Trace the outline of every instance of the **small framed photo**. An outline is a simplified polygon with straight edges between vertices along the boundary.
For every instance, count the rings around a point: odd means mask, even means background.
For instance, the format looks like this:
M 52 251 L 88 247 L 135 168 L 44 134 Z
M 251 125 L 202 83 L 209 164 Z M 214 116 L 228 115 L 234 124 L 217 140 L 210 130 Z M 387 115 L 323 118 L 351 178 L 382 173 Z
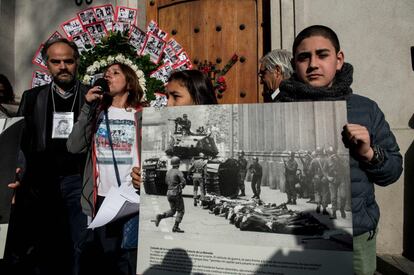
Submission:
M 98 21 L 102 21 L 106 19 L 110 19 L 114 20 L 114 12 L 113 7 L 110 3 L 106 5 L 97 6 L 93 7 L 93 8 L 96 17 Z
M 168 34 L 168 33 L 163 30 L 159 28 L 158 24 L 153 20 L 151 20 L 148 25 L 147 28 L 147 32 L 150 33 L 151 33 L 166 41 Z
M 43 71 L 35 70 L 32 75 L 32 79 L 31 86 L 32 88 L 45 85 L 50 83 L 52 81 L 52 77 L 45 71 Z
M 167 45 L 171 47 L 175 52 L 177 54 L 179 54 L 183 49 L 183 48 L 175 39 L 171 38 L 172 39 L 168 40 Z
M 47 69 L 46 63 L 43 59 L 41 52 L 44 46 L 44 44 L 41 44 L 35 54 L 32 60 L 32 63 L 41 67 L 44 69 Z
M 146 32 L 145 32 L 139 28 L 134 25 L 131 26 L 131 27 L 129 39 L 129 44 L 131 44 L 137 51 L 139 54 L 142 50 L 146 39 Z
M 138 12 L 138 9 L 131 8 L 122 6 L 118 6 L 116 12 L 116 14 L 115 21 L 122 22 L 127 22 L 131 24 L 135 24 Z
M 151 33 L 147 33 L 147 38 L 142 51 L 141 54 L 142 55 L 150 54 L 150 59 L 153 63 L 158 64 L 162 56 L 165 45 L 166 47 L 166 42 L 162 39 Z
M 110 4 L 106 4 L 108 5 L 104 5 L 93 7 L 95 14 L 96 17 L 98 21 L 104 21 L 107 30 L 112 30 L 113 26 L 114 18 L 115 16 L 113 6 Z
M 176 71 L 189 70 L 193 68 L 192 64 L 190 63 L 192 62 L 187 61 L 183 61 L 179 63 L 178 63 L 173 66 L 173 69 Z
M 168 100 L 166 95 L 162 93 L 156 93 L 154 94 L 156 99 L 150 102 L 150 106 L 153 107 L 158 108 L 162 108 L 167 106 Z
M 77 18 L 73 18 L 61 24 L 61 28 L 62 28 L 66 35 L 69 39 L 83 31 L 83 28 L 81 23 L 79 19 Z
M 64 37 L 57 31 L 56 31 L 46 40 L 45 44 L 49 42 L 50 41 Z
M 114 22 L 112 30 L 114 32 L 119 32 L 128 34 L 129 33 L 131 28 L 131 24 L 127 22 L 121 22 L 115 21 L 117 22 Z
M 159 29 L 157 35 L 159 37 L 166 41 L 168 34 L 167 32 L 161 29 Z
M 78 13 L 77 14 L 80 21 L 83 26 L 88 25 L 94 23 L 98 21 L 96 17 L 95 16 L 94 9 L 92 8 L 88 8 L 90 9 L 86 9 Z
M 150 78 L 151 77 L 155 78 L 161 81 L 165 84 L 166 84 L 171 74 L 174 70 L 170 63 L 167 62 L 161 66 L 155 71 L 150 74 Z
M 159 28 L 157 23 L 153 20 L 151 20 L 148 25 L 147 28 L 147 32 L 150 33 L 154 34 L 158 34 Z
M 169 62 L 174 65 L 180 61 L 178 57 L 172 47 L 168 45 L 166 45 L 166 47 L 164 49 L 164 55 L 163 57 L 164 63 L 167 62 Z
M 82 32 L 72 37 L 72 41 L 76 44 L 81 54 L 93 48 L 94 47 L 94 43 L 92 37 L 90 36 L 88 32 Z
M 190 62 L 190 60 L 187 53 L 185 51 L 181 51 L 178 55 L 178 59 L 180 60 L 180 63 L 184 61 L 186 62 Z
M 104 22 L 100 21 L 102 22 L 98 22 L 84 26 L 86 30 L 92 38 L 93 42 L 96 44 L 100 43 L 101 39 L 107 35 L 107 31 Z

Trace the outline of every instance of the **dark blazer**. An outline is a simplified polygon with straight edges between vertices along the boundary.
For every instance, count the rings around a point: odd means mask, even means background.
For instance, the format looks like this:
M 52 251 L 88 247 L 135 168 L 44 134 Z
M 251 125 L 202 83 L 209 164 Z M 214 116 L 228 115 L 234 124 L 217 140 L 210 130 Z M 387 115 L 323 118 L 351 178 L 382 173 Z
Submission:
M 31 89 L 24 92 L 22 98 L 17 114 L 19 116 L 24 116 L 26 125 L 23 136 L 22 147 L 24 152 L 39 152 L 45 150 L 46 146 L 46 134 L 47 112 L 48 101 L 51 90 L 51 84 L 41 86 Z M 78 103 L 76 107 L 80 110 L 84 102 L 84 96 L 88 90 L 88 87 L 80 83 L 79 84 L 79 89 L 80 95 L 78 98 Z
M 275 102 L 279 102 L 281 101 L 280 98 L 281 100 L 280 91 L 279 93 L 273 100 L 271 96 L 272 95 L 274 91 L 266 90 L 263 93 L 263 98 L 265 103 Z

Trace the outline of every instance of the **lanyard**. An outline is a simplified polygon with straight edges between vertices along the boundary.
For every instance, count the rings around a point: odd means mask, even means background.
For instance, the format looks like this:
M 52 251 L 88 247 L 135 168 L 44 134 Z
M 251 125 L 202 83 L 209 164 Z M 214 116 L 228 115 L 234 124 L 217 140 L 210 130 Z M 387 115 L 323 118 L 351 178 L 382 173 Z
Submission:
M 110 130 L 108 114 L 108 110 L 106 108 L 104 111 L 105 119 L 105 121 L 107 129 L 108 138 L 112 153 L 113 160 L 115 171 L 117 182 L 119 187 L 121 185 L 121 181 L 120 179 L 119 172 L 118 168 L 117 163 L 114 152 L 112 139 Z
M 70 112 L 73 112 L 74 107 L 76 100 L 79 88 L 79 83 L 77 80 L 76 82 L 75 88 L 76 92 L 75 90 L 75 95 L 74 97 L 72 106 Z M 56 110 L 54 96 L 54 91 L 52 88 L 52 100 L 53 108 L 53 112 L 56 113 Z M 53 87 L 52 85 L 51 87 Z

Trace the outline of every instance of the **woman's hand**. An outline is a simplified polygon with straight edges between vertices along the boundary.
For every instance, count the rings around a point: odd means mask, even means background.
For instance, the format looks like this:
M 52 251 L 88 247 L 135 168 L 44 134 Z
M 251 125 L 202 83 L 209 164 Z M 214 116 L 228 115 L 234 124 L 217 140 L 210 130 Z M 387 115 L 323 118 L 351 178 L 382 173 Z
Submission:
M 85 98 L 86 102 L 91 103 L 97 100 L 102 100 L 103 95 L 102 88 L 100 86 L 96 86 L 92 88 L 86 93 Z
M 135 189 L 139 190 L 142 182 L 141 172 L 139 167 L 133 167 L 132 172 L 130 174 L 132 178 L 132 182 Z

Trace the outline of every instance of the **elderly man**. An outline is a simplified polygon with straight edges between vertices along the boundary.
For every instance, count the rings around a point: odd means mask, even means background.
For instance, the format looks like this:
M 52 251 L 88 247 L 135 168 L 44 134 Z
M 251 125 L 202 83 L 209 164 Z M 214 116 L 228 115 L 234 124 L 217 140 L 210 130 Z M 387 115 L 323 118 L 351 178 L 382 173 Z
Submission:
M 66 39 L 60 38 L 47 42 L 42 52 L 42 56 L 53 79 L 52 83 L 24 91 L 17 115 L 24 116 L 26 124 L 22 142 L 22 150 L 26 158 L 26 171 L 16 197 L 20 230 L 20 243 L 24 243 L 26 247 L 21 247 L 23 254 L 28 249 L 33 255 L 41 274 L 69 274 L 69 270 L 77 266 L 74 252 L 75 244 L 80 240 L 81 232 L 86 226 L 86 217 L 82 212 L 80 203 L 81 189 L 81 169 L 84 156 L 71 154 L 67 151 L 66 142 L 69 132 L 57 135 L 54 130 L 58 127 L 60 121 L 65 120 L 69 125 L 73 125 L 84 102 L 84 95 L 88 88 L 75 79 L 79 61 L 79 53 L 76 45 Z
M 260 78 L 260 83 L 264 85 L 264 102 L 279 102 L 278 94 L 279 96 L 279 86 L 282 80 L 288 79 L 292 75 L 293 71 L 291 64 L 292 55 L 289 51 L 281 49 L 277 49 L 270 52 L 260 59 L 260 68 L 258 74 Z

